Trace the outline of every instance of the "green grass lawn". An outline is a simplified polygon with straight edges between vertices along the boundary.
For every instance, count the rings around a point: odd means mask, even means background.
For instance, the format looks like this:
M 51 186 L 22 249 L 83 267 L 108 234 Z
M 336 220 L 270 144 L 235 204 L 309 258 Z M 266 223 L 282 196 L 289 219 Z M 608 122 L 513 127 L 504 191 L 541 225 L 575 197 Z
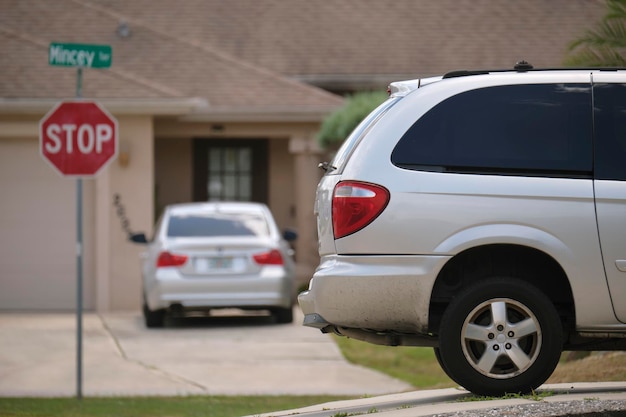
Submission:
M 189 397 L 172 397 L 84 398 L 80 400 L 73 398 L 0 398 L 0 416 L 5 417 L 118 417 L 240 417 L 246 415 L 254 415 L 269 412 L 296 408 L 349 398 L 347 397 L 322 396 L 191 396 Z
M 395 347 L 376 345 L 343 337 L 333 336 L 344 356 L 350 362 L 380 371 L 393 377 L 409 383 L 417 389 L 435 389 L 458 386 L 444 372 L 440 367 L 436 359 L 432 348 L 418 347 Z

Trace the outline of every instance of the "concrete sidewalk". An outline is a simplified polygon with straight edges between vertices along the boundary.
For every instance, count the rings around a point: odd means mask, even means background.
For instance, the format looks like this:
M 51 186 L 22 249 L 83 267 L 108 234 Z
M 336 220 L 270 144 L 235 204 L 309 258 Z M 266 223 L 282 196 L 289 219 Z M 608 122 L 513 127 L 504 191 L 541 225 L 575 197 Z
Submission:
M 415 417 L 451 415 L 456 416 L 462 415 L 467 417 L 482 416 L 506 416 L 510 417 L 521 416 L 575 416 L 579 415 L 590 416 L 626 416 L 626 382 L 609 383 L 582 383 L 543 385 L 538 392 L 547 391 L 553 394 L 538 401 L 532 399 L 518 398 L 478 401 L 462 401 L 472 395 L 465 390 L 452 388 L 448 389 L 416 391 L 368 398 L 327 403 L 303 408 L 269 413 L 250 417 L 284 417 L 297 415 L 301 417 L 332 417 L 340 415 L 366 415 L 371 414 L 381 417 Z
M 401 392 L 412 389 L 409 385 L 374 371 L 347 363 L 330 337 L 312 329 L 301 326 L 301 313 L 296 309 L 294 324 L 275 325 L 270 317 L 261 316 L 200 318 L 172 321 L 164 329 L 146 330 L 140 313 L 83 314 L 83 373 L 82 392 L 84 396 L 219 395 L 308 395 L 325 394 L 367 396 Z M 0 314 L 0 397 L 17 396 L 75 396 L 77 391 L 76 360 L 76 314 L 7 314 Z

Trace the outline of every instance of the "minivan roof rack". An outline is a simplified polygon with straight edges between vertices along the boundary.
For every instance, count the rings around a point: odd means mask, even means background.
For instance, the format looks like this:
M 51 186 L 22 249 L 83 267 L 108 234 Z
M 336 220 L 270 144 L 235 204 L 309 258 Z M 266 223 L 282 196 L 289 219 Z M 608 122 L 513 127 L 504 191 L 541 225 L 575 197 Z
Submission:
M 626 70 L 624 67 L 590 67 L 546 68 L 538 68 L 536 69 L 526 61 L 522 60 L 517 62 L 512 69 L 476 70 L 457 70 L 449 72 L 443 75 L 443 79 L 475 75 L 482 75 L 497 72 L 510 72 L 514 71 L 518 72 L 539 71 L 571 70 L 585 70 L 608 71 L 613 71 Z

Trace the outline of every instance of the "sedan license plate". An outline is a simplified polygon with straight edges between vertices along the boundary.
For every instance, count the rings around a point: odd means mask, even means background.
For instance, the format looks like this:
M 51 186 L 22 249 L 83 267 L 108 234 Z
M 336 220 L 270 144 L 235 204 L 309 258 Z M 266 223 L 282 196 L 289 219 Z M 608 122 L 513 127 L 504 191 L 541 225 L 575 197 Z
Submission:
M 195 268 L 197 273 L 203 273 L 218 270 L 228 270 L 233 268 L 233 257 L 211 257 L 209 258 L 197 258 L 195 261 Z

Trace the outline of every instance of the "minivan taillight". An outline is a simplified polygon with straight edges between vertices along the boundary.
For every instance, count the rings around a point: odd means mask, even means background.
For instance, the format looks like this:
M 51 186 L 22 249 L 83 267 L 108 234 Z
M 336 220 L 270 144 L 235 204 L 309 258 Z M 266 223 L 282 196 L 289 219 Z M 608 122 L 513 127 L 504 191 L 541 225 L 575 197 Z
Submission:
M 332 202 L 332 217 L 334 237 L 338 239 L 354 233 L 362 229 L 368 225 L 378 217 L 386 207 L 389 201 L 390 197 L 389 191 L 385 188 L 376 184 L 354 181 L 341 181 L 335 187 Z
M 278 250 L 274 249 L 272 251 L 260 253 L 253 255 L 253 258 L 256 263 L 262 265 L 283 265 L 283 258 L 281 254 Z
M 187 262 L 188 256 L 185 255 L 173 254 L 169 252 L 165 251 L 160 253 L 157 259 L 157 268 L 161 267 L 165 267 L 180 266 Z

